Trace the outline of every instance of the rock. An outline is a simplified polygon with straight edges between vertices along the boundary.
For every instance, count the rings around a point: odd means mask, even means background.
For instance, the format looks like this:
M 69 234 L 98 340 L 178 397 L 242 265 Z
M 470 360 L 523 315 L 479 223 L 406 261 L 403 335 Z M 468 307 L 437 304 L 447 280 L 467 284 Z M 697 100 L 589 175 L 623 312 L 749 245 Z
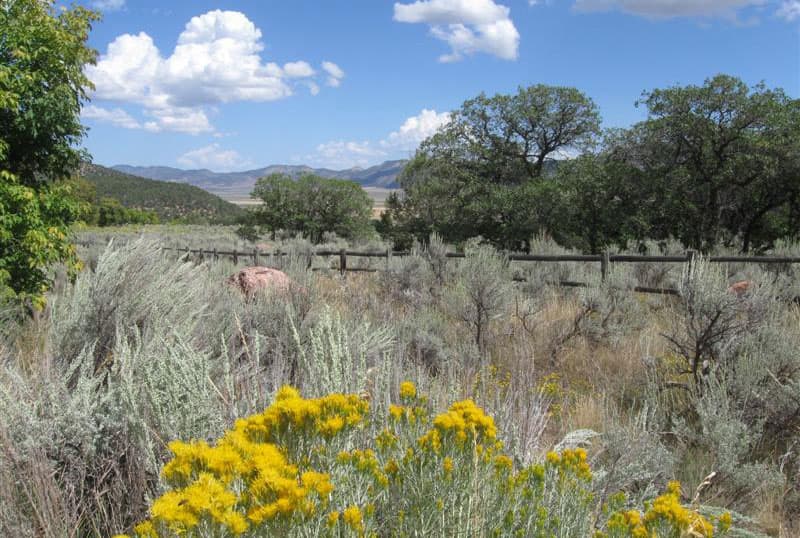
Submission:
M 266 267 L 247 267 L 240 270 L 226 279 L 226 283 L 236 288 L 247 297 L 251 298 L 258 292 L 262 290 L 267 290 L 282 293 L 289 293 L 295 288 L 299 289 L 291 279 L 283 272 L 279 270 Z
M 729 286 L 728 291 L 729 293 L 734 294 L 740 297 L 746 293 L 753 284 L 753 282 L 749 280 L 744 280 L 735 283 Z

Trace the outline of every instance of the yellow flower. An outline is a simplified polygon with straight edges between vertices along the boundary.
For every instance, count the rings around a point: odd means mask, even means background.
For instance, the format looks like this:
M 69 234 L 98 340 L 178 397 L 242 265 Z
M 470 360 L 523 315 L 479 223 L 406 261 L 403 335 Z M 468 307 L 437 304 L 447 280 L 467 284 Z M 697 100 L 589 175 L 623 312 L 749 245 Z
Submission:
M 333 527 L 338 523 L 339 517 L 340 515 L 338 511 L 333 511 L 328 514 L 327 521 L 327 526 L 332 528 Z
M 392 419 L 398 421 L 404 416 L 405 412 L 405 407 L 392 404 L 389 407 L 389 413 Z
M 445 473 L 446 474 L 450 474 L 453 470 L 454 465 L 453 462 L 452 458 L 448 457 L 445 457 L 443 461 L 443 469 Z
M 304 486 L 317 492 L 321 496 L 326 496 L 332 492 L 334 488 L 330 481 L 330 475 L 326 473 L 320 473 L 312 471 L 309 471 L 302 474 L 301 481 Z
M 400 384 L 400 395 L 401 399 L 410 400 L 415 398 L 417 393 L 416 387 L 413 383 L 409 381 L 405 381 Z
M 326 420 L 319 426 L 318 430 L 323 436 L 327 437 L 331 437 L 338 433 L 345 425 L 344 419 L 340 416 L 335 416 Z
M 732 524 L 732 518 L 730 512 L 725 512 L 720 516 L 718 521 L 720 526 L 720 530 L 723 532 L 727 532 L 730 528 Z
M 148 520 L 135 526 L 134 530 L 139 537 L 144 538 L 158 538 L 158 535 L 156 531 L 152 522 Z
M 363 516 L 361 510 L 357 506 L 353 505 L 344 510 L 342 517 L 343 521 L 354 530 L 358 531 L 359 533 L 363 533 L 364 528 L 363 521 Z

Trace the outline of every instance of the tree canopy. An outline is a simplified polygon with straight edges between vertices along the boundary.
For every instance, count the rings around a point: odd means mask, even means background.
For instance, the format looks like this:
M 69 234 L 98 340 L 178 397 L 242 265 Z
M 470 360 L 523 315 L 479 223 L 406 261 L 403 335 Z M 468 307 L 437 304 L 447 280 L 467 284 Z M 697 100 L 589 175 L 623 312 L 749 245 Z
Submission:
M 41 302 L 48 281 L 45 267 L 54 261 L 64 261 L 74 270 L 79 266 L 74 250 L 67 240 L 68 226 L 78 215 L 79 205 L 69 199 L 68 188 L 58 183 L 74 173 L 84 153 L 77 147 L 86 131 L 80 122 L 80 110 L 91 84 L 84 74 L 84 66 L 95 61 L 97 52 L 85 45 L 92 24 L 98 14 L 83 8 L 57 9 L 52 0 L 0 0 L 0 175 L 0 295 Z
M 250 212 L 249 223 L 273 234 L 278 230 L 282 230 L 301 234 L 314 242 L 321 242 L 324 232 L 334 232 L 341 237 L 356 238 L 367 235 L 372 229 L 371 220 L 372 200 L 357 182 L 323 178 L 309 173 L 297 179 L 285 174 L 273 174 L 258 180 L 251 195 L 254 199 L 259 199 L 264 203 Z
M 645 92 L 640 102 L 648 111 L 647 119 L 627 129 L 608 130 L 600 135 L 598 112 L 590 99 L 574 89 L 539 86 L 520 90 L 516 95 L 480 96 L 465 102 L 448 125 L 422 143 L 400 178 L 405 194 L 390 199 L 382 227 L 391 238 L 407 243 L 413 236 L 422 240 L 434 231 L 450 242 L 461 242 L 478 234 L 501 248 L 522 248 L 533 235 L 545 232 L 564 245 L 595 253 L 613 243 L 624 247 L 633 240 L 678 238 L 689 248 L 707 250 L 720 243 L 739 246 L 743 251 L 766 248 L 778 238 L 797 234 L 800 212 L 800 102 L 762 84 L 750 87 L 735 77 L 720 74 L 699 85 L 679 86 Z

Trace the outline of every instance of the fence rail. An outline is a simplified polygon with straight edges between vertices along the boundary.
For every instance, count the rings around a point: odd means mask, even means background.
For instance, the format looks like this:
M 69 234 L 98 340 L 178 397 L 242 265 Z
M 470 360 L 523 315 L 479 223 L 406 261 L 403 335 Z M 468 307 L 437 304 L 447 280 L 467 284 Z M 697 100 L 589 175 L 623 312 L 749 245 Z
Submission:
M 693 264 L 697 255 L 696 251 L 688 250 L 684 255 L 650 255 L 611 254 L 607 252 L 593 255 L 565 254 L 527 254 L 507 253 L 507 259 L 511 261 L 550 262 L 588 262 L 600 264 L 601 281 L 606 281 L 611 263 L 682 263 Z M 388 269 L 392 258 L 411 255 L 410 251 L 356 251 L 344 249 L 337 250 L 321 249 L 312 252 L 312 257 L 338 257 L 338 268 L 314 268 L 309 261 L 309 270 L 338 270 L 343 275 L 349 272 L 378 272 L 376 268 L 348 267 L 347 258 L 384 258 Z M 290 256 L 291 252 L 273 251 L 263 251 L 257 248 L 250 250 L 193 249 L 187 246 L 183 248 L 179 247 L 161 247 L 162 250 L 174 251 L 187 257 L 196 256 L 202 260 L 209 258 L 218 259 L 222 257 L 231 258 L 234 263 L 244 260 L 252 261 L 254 265 L 259 265 L 261 258 Z M 800 263 L 800 257 L 758 256 L 710 256 L 705 259 L 712 263 L 720 263 L 793 264 Z M 667 295 L 678 295 L 679 291 L 671 288 L 658 288 L 638 286 L 632 290 L 637 292 Z M 556 284 L 567 287 L 588 287 L 587 283 L 563 281 Z M 447 258 L 465 258 L 465 253 L 449 252 L 445 254 Z M 81 245 L 90 246 L 97 243 L 77 242 Z M 524 278 L 515 278 L 516 281 L 524 281 Z

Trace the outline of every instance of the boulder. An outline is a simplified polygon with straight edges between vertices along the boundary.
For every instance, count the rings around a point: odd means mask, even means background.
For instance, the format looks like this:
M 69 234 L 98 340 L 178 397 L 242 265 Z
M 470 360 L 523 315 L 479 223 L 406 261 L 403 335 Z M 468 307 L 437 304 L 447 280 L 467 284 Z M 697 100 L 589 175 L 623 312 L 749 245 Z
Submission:
M 734 294 L 740 297 L 744 295 L 752 286 L 753 282 L 749 280 L 743 280 L 733 284 L 729 286 L 728 291 L 729 293 Z
M 236 288 L 244 295 L 249 298 L 253 297 L 256 293 L 262 290 L 267 290 L 282 293 L 288 293 L 297 287 L 293 281 L 283 272 L 279 270 L 266 267 L 255 266 L 257 267 L 247 267 L 240 270 L 226 279 L 226 283 Z

